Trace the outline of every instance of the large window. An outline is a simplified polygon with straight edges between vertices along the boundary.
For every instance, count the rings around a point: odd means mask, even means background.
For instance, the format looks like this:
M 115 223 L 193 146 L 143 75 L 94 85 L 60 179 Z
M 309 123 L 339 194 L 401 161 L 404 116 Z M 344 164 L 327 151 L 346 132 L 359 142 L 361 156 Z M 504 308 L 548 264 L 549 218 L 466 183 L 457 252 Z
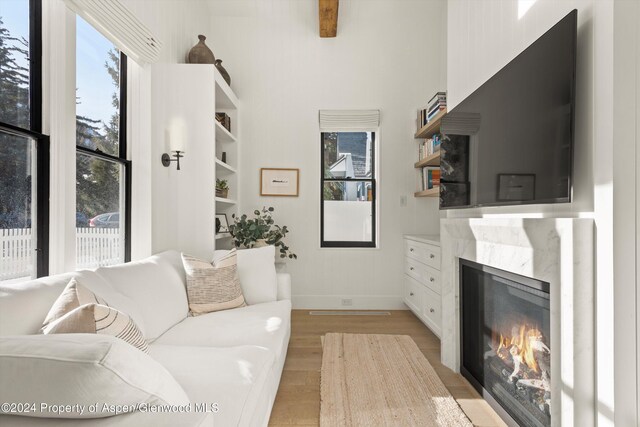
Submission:
M 126 140 L 126 56 L 101 34 L 81 18 L 76 17 L 76 144 L 77 148 L 76 169 L 76 268 L 91 268 L 124 262 L 130 260 L 130 163 L 127 159 Z
M 0 5 L 0 281 L 18 281 L 48 274 L 49 137 L 41 134 L 41 5 L 39 0 L 1 0 Z
M 376 247 L 376 216 L 375 132 L 322 132 L 321 203 L 321 247 Z

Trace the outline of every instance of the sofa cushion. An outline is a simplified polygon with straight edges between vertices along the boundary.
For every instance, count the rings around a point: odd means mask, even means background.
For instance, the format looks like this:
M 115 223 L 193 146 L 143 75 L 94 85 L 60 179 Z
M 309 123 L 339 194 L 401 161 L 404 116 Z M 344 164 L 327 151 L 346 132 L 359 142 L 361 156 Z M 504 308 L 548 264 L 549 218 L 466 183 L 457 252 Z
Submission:
M 61 317 L 51 321 L 43 327 L 42 332 L 48 334 L 87 333 L 112 336 L 121 339 L 131 345 L 146 353 L 148 352 L 148 348 L 147 343 L 142 333 L 129 316 L 109 306 L 91 303 L 93 304 L 85 304 L 72 310 Z
M 85 270 L 76 272 L 51 276 L 25 282 L 9 284 L 0 283 L 0 336 L 12 335 L 33 334 L 38 332 L 52 307 L 72 278 L 76 280 L 90 291 L 104 298 L 110 306 L 131 316 L 141 331 L 145 333 L 145 323 L 142 315 L 135 302 L 112 287 L 109 282 L 92 271 Z
M 214 413 L 212 426 L 251 426 L 255 411 L 262 406 L 261 402 L 272 397 L 264 392 L 268 381 L 273 381 L 274 357 L 271 352 L 263 348 L 249 345 L 230 348 L 218 348 L 179 346 L 152 344 L 150 348 L 150 355 L 165 367 L 182 386 L 193 404 L 216 405 L 218 412 Z
M 110 336 L 87 334 L 64 334 L 60 335 L 29 335 L 0 338 L 0 402 L 26 402 L 45 403 L 49 405 L 79 405 L 64 413 L 45 411 L 39 405 L 36 411 L 22 413 L 26 416 L 60 418 L 96 418 L 112 416 L 117 414 L 101 405 L 134 405 L 139 403 L 185 405 L 190 401 L 182 388 L 165 368 L 147 355 L 121 340 Z M 89 411 L 87 407 L 96 403 L 101 406 L 94 411 Z
M 238 277 L 236 249 L 232 249 L 224 256 L 218 258 L 212 263 L 194 257 L 186 254 L 182 254 L 182 259 L 187 279 L 187 293 L 190 312 L 196 315 L 246 306 Z
M 275 266 L 275 246 L 270 245 L 265 247 L 248 249 L 238 251 L 238 270 L 240 282 L 246 300 L 249 305 L 268 302 L 272 302 L 277 300 L 277 278 Z
M 244 345 L 255 345 L 264 347 L 272 351 L 278 360 L 285 353 L 289 341 L 290 325 L 291 302 L 287 300 L 254 305 L 236 309 L 205 314 L 201 316 L 187 318 L 172 328 L 155 341 L 156 344 L 171 345 L 225 347 Z
M 71 279 L 59 297 L 55 301 L 43 323 L 43 325 L 40 331 L 43 332 L 51 322 L 61 318 L 66 314 L 85 304 L 95 304 L 108 305 L 105 300 L 79 283 L 75 277 Z
M 143 326 L 132 313 L 116 306 L 107 295 L 102 295 L 111 305 L 132 316 L 145 335 L 148 340 L 154 340 L 171 327 L 187 317 L 188 311 L 186 292 L 184 284 L 184 271 L 182 267 L 179 253 L 175 251 L 167 251 L 139 261 L 113 266 L 97 268 L 96 273 L 107 281 L 118 291 L 134 302 L 139 309 L 143 320 Z

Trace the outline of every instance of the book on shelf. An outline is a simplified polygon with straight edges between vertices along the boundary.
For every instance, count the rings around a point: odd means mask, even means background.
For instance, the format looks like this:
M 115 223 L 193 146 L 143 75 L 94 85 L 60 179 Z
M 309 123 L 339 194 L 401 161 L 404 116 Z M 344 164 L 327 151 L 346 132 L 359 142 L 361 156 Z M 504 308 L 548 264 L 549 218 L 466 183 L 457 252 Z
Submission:
M 418 174 L 417 191 L 422 191 L 434 188 L 440 185 L 440 167 L 424 167 L 419 170 Z
M 429 101 L 428 104 L 432 104 L 435 100 L 439 99 L 443 99 L 446 100 L 446 92 L 440 91 L 441 92 L 437 92 Z

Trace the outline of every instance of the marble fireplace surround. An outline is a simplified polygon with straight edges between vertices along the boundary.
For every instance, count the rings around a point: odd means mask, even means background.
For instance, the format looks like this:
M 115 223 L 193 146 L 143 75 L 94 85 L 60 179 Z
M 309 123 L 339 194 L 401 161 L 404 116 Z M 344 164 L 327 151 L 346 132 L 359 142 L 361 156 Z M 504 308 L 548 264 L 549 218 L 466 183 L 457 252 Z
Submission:
M 456 372 L 460 371 L 459 274 L 459 258 L 465 259 L 550 283 L 551 359 L 551 391 L 552 395 L 551 420 L 553 426 L 581 426 L 594 425 L 595 378 L 594 345 L 594 283 L 593 278 L 594 220 L 587 218 L 465 218 L 461 219 L 441 219 L 442 283 L 442 324 L 441 357 L 442 363 Z

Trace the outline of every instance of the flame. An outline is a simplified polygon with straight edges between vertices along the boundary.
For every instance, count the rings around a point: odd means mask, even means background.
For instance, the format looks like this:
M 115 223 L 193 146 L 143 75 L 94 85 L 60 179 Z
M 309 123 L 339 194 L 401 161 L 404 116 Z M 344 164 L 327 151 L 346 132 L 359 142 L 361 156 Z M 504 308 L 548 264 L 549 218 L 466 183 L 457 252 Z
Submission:
M 540 339 L 542 335 L 541 331 L 536 327 L 524 324 L 512 327 L 512 335 L 510 338 L 506 337 L 501 333 L 497 341 L 497 347 L 496 354 L 503 359 L 506 357 L 501 350 L 507 350 L 513 357 L 520 357 L 523 362 L 534 372 L 538 372 L 539 368 L 534 356 L 532 343 Z

